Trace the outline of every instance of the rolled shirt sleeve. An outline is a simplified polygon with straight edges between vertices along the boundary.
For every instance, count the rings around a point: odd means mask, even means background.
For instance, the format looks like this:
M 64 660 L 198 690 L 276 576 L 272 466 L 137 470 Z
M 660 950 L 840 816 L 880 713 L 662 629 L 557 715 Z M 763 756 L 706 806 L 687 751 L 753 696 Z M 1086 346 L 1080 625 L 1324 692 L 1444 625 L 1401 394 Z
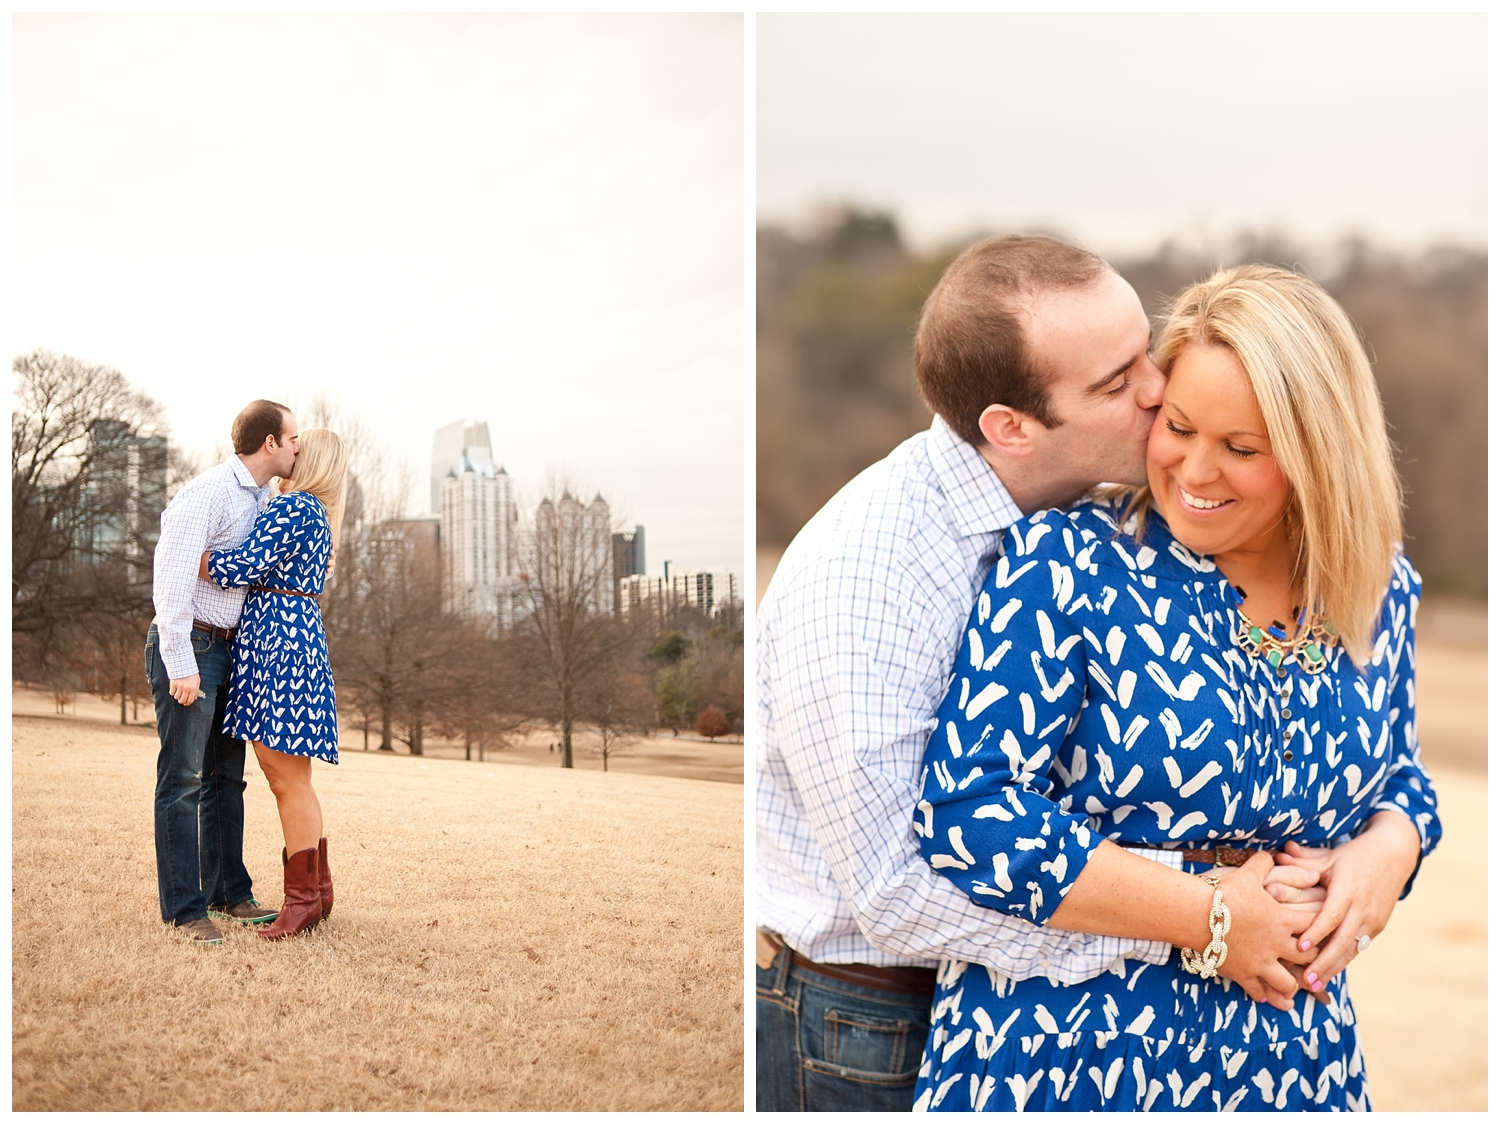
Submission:
M 914 826 L 926 861 L 976 903 L 1042 925 L 1052 916 L 1102 839 L 1086 815 L 1069 812 L 1051 797 L 1053 786 L 1047 778 L 1084 702 L 1087 665 L 1082 631 L 1054 597 L 1055 582 L 1043 543 L 1056 532 L 1049 522 L 1013 527 L 1013 550 L 1001 558 L 983 586 L 967 624 L 951 683 L 938 711 L 937 726 L 928 741 Z

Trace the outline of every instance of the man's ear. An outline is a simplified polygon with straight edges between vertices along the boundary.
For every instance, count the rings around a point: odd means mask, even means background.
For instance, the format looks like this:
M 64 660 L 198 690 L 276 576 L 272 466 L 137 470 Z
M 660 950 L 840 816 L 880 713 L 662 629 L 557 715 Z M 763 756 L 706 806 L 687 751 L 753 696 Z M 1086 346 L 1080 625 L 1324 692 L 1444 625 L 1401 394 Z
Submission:
M 996 403 L 987 407 L 979 417 L 979 428 L 986 441 L 1000 453 L 1010 456 L 1022 456 L 1031 453 L 1035 447 L 1032 432 L 1037 423 L 1033 418 L 1011 407 Z

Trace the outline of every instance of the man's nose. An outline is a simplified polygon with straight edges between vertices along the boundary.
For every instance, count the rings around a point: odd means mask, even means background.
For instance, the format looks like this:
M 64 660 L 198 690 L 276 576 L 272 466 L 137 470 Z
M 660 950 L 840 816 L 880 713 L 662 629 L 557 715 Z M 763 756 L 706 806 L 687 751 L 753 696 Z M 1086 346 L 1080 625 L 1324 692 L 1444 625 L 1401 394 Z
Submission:
M 1155 409 L 1161 405 L 1164 395 L 1165 377 L 1152 359 L 1148 356 L 1146 360 L 1143 375 L 1136 383 L 1136 401 L 1139 409 Z

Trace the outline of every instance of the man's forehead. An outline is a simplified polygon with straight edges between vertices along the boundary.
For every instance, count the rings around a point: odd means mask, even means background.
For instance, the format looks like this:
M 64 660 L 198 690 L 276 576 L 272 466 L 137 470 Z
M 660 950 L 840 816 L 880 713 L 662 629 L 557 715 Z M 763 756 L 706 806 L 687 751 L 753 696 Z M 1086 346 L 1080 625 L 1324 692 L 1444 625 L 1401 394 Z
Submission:
M 1067 320 L 1100 315 L 1126 315 L 1137 313 L 1144 319 L 1144 308 L 1133 286 L 1116 272 L 1107 271 L 1086 285 L 1042 289 L 1017 300 L 1017 312 L 1043 326 L 1050 321 Z

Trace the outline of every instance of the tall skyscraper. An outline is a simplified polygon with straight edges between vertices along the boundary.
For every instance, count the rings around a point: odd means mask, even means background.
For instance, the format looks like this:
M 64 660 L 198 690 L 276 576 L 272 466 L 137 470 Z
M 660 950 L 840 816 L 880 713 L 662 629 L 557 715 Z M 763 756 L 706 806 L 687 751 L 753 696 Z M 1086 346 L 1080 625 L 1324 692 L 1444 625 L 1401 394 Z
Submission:
M 95 563 L 110 559 L 143 560 L 148 570 L 159 532 L 160 514 L 166 506 L 168 446 L 164 436 L 140 437 L 127 422 L 102 418 L 90 427 L 88 439 L 91 462 L 89 477 L 81 498 L 84 509 L 81 550 L 85 560 Z
M 466 457 L 481 473 L 487 463 L 491 476 L 495 471 L 487 422 L 464 419 L 438 429 L 435 434 L 432 453 L 431 480 L 431 512 L 441 514 L 441 489 L 443 480 L 452 472 L 456 475 L 462 471 L 462 465 Z
M 442 477 L 434 482 L 440 516 L 445 608 L 462 616 L 502 624 L 508 623 L 511 585 L 514 575 L 516 514 L 511 479 L 502 466 L 497 469 L 490 447 L 486 422 L 459 422 L 438 431 L 434 443 L 433 467 L 445 466 Z
M 556 505 L 545 498 L 538 507 L 536 517 L 536 533 L 545 545 L 538 550 L 547 555 L 551 566 L 566 574 L 586 592 L 587 607 L 590 612 L 601 615 L 614 613 L 618 584 L 613 580 L 613 561 L 610 508 L 600 494 L 586 506 L 567 491 Z
M 646 557 L 645 550 L 645 527 L 637 524 L 634 531 L 616 533 L 611 536 L 613 563 L 613 608 L 617 615 L 622 611 L 621 592 L 621 581 L 626 577 L 645 574 Z

